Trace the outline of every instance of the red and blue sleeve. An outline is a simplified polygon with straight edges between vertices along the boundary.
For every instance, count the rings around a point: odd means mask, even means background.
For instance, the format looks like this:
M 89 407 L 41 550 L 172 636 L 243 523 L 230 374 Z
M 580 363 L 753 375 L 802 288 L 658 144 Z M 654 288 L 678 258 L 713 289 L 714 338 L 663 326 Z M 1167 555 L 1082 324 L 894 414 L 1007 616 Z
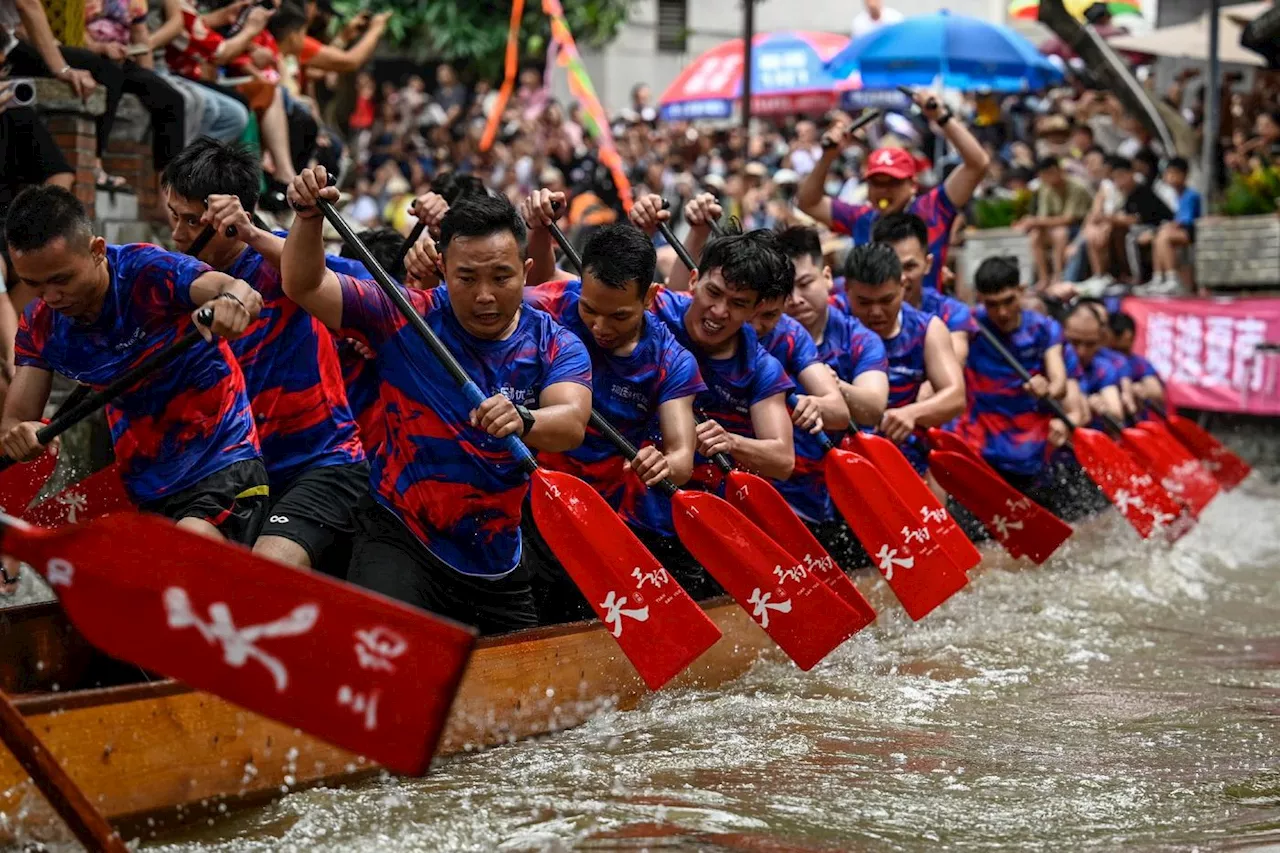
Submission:
M 153 245 L 136 245 L 121 248 L 117 261 L 120 265 L 116 272 L 117 278 L 133 281 L 135 298 L 161 305 L 177 305 L 185 309 L 197 308 L 191 296 L 191 286 L 199 277 L 213 270 L 208 265 L 192 257 L 167 251 Z
M 753 380 L 749 405 L 754 405 L 772 396 L 793 390 L 796 386 L 779 361 L 770 355 L 762 346 L 757 345 L 753 370 Z
M 879 371 L 887 374 L 889 369 L 887 354 L 883 341 L 875 333 L 867 334 L 853 348 L 855 352 L 854 378 L 869 371 Z
M 692 396 L 708 389 L 702 378 L 695 358 L 690 352 L 682 347 L 674 347 L 667 353 L 663 370 L 663 378 L 658 390 L 658 401 L 659 405 L 672 400 Z
M 873 208 L 868 204 L 853 205 L 832 197 L 830 201 L 831 207 L 831 227 L 835 232 L 845 235 L 852 235 L 859 220 L 873 212 Z
M 376 349 L 396 334 L 406 323 L 395 306 L 374 281 L 358 279 L 344 274 L 337 274 L 342 291 L 343 303 L 341 337 L 354 337 L 364 341 Z M 435 305 L 434 293 L 417 290 L 404 290 L 410 302 L 419 313 L 424 313 Z
M 549 314 L 559 323 L 564 323 L 563 318 L 566 307 L 565 297 L 567 281 L 555 280 L 532 287 L 525 287 L 523 295 L 525 304 Z
M 44 360 L 43 351 L 49 335 L 51 317 L 41 301 L 34 301 L 20 318 L 15 340 L 15 365 L 20 366 L 28 366 L 50 371 L 52 367 Z
M 797 322 L 791 333 L 792 339 L 790 363 L 788 367 L 794 377 L 798 377 L 801 372 L 811 366 L 823 362 L 812 336 Z
M 553 330 L 545 350 L 548 366 L 544 387 L 566 382 L 572 382 L 591 388 L 592 379 L 590 358 L 586 347 L 578 337 L 562 327 L 556 326 Z

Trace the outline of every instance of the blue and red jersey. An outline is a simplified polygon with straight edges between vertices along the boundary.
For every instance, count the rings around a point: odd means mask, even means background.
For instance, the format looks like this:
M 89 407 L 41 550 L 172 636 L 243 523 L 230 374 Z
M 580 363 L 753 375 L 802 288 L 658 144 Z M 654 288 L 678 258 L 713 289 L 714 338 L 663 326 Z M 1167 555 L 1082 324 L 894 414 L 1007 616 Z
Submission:
M 1080 381 L 1083 393 L 1090 396 L 1109 386 L 1119 386 L 1122 379 L 1128 375 L 1128 363 L 1121 354 L 1106 348 L 1100 348 L 1089 364 L 1081 363 L 1082 373 Z
M 808 520 L 821 521 L 830 518 L 831 506 L 829 496 L 826 492 L 822 458 L 825 454 L 817 440 L 805 430 L 794 428 L 793 435 L 795 454 L 795 467 L 789 480 L 772 480 L 779 491 L 797 513 Z M 806 393 L 800 382 L 800 373 L 812 365 L 822 363 L 822 359 L 811 335 L 795 318 L 784 314 L 771 332 L 760 339 L 761 345 L 782 364 L 787 373 L 797 385 L 797 393 Z M 829 314 L 839 313 L 828 310 Z
M 968 304 L 934 289 L 926 288 L 922 290 L 921 309 L 942 319 L 949 332 L 977 333 L 978 329 L 972 310 Z
M 922 283 L 924 290 L 940 290 L 940 271 L 945 265 L 950 243 L 950 234 L 957 212 L 942 184 L 921 195 L 915 196 L 904 211 L 918 216 L 925 222 L 928 232 L 928 243 L 927 252 L 934 256 L 934 264 Z M 831 203 L 832 229 L 838 233 L 850 235 L 855 245 L 871 243 L 873 229 L 881 213 L 871 204 L 851 204 L 832 198 Z
M 750 325 L 745 325 L 739 333 L 738 344 L 733 354 L 726 358 L 712 358 L 700 352 L 690 339 L 684 321 L 693 298 L 687 294 L 675 292 L 658 286 L 649 310 L 663 321 L 679 343 L 695 355 L 707 390 L 698 393 L 694 407 L 723 425 L 727 431 L 750 438 L 755 437 L 749 409 L 763 400 L 792 390 L 795 386 L 780 363 L 762 347 Z M 720 473 L 702 455 L 695 456 L 695 468 L 692 482 L 708 488 L 718 488 L 722 480 Z
M 1153 364 L 1147 358 L 1135 353 L 1131 353 L 1126 356 L 1128 364 L 1128 374 L 1133 381 L 1137 382 L 1149 377 L 1153 377 L 1160 378 L 1158 372 Z
M 1023 381 L 983 336 L 977 336 L 972 341 L 965 372 L 967 407 L 956 431 L 972 446 L 978 447 L 984 458 L 996 469 L 1010 474 L 1031 475 L 1042 469 L 1047 457 L 1048 426 L 1051 416 L 1041 403 L 1023 389 Z M 1028 373 L 1046 375 L 1045 354 L 1063 342 L 1061 326 L 1051 317 L 1023 310 L 1020 325 L 1009 335 L 987 324 Z M 978 309 L 978 322 L 984 322 L 985 312 Z
M 591 359 L 594 408 L 636 447 L 662 442 L 658 408 L 668 401 L 692 397 L 706 389 L 693 354 L 679 344 L 670 329 L 654 317 L 645 316 L 640 338 L 630 355 L 616 355 L 598 347 L 579 313 L 581 280 L 555 280 L 525 290 L 525 303 L 545 312 L 584 342 Z M 582 446 L 565 453 L 539 453 L 539 461 L 553 469 L 571 473 L 591 484 L 628 523 L 665 535 L 673 535 L 670 500 L 664 495 L 645 488 L 638 478 L 624 470 L 624 460 L 615 447 L 589 424 Z
M 1063 346 L 1063 353 L 1064 363 L 1068 380 L 1074 380 L 1078 382 L 1082 380 L 1084 373 L 1079 357 L 1073 345 L 1064 339 Z
M 244 377 L 227 341 L 218 340 L 213 343 L 198 342 L 167 367 L 107 404 L 106 413 L 123 482 L 135 503 L 148 503 L 182 491 L 237 462 L 259 458 L 259 448 Z M 15 344 L 16 364 L 57 372 L 99 391 L 137 364 L 168 348 L 192 328 L 192 283 L 211 269 L 200 261 L 145 244 L 106 247 L 109 284 L 100 315 L 91 323 L 79 323 L 38 300 L 31 302 L 21 318 Z
M 329 330 L 284 294 L 279 270 L 258 253 L 247 247 L 226 272 L 249 283 L 263 298 L 263 310 L 258 320 L 230 346 L 243 372 L 257 426 L 263 458 L 273 489 L 283 487 L 310 468 L 354 463 L 365 459 L 357 428 L 349 407 L 335 342 Z
M 915 402 L 921 387 L 927 379 L 925 355 L 925 342 L 929 324 L 934 315 L 926 313 L 904 302 L 901 309 L 898 334 L 883 341 L 889 366 L 888 372 L 890 387 L 887 408 L 899 408 Z M 913 434 L 901 446 L 902 452 L 917 471 L 923 473 L 927 467 L 927 457 L 918 436 Z
M 401 520 L 434 556 L 462 574 L 493 578 L 505 576 L 517 567 L 521 555 L 520 518 L 529 481 L 506 442 L 468 424 L 473 405 L 375 282 L 338 275 L 343 293 L 342 335 L 363 341 L 376 351 L 381 401 L 385 413 L 386 438 L 373 455 L 370 474 L 373 497 Z M 407 298 L 486 396 L 501 392 L 515 403 L 536 408 L 543 389 L 562 382 L 591 386 L 590 362 L 583 343 L 542 312 L 524 307 L 515 330 L 505 340 L 482 340 L 465 332 L 451 309 L 445 285 L 431 290 L 406 290 Z

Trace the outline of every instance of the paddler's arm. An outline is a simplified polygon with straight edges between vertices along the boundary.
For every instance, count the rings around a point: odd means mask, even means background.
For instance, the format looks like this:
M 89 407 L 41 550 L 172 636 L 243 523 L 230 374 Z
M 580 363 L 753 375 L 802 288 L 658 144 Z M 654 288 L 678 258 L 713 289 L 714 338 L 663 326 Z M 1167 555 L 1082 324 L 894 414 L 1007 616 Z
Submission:
M 809 405 L 802 402 L 793 410 L 793 423 L 798 427 L 814 433 L 823 430 L 843 431 L 849 427 L 849 409 L 842 395 L 835 375 L 825 363 L 818 362 L 802 370 L 797 378 L 804 393 L 798 400 L 812 400 L 820 419 L 807 426 L 811 419 L 802 418 L 803 412 Z
M 574 382 L 558 382 L 544 388 L 538 399 L 538 407 L 530 412 L 534 419 L 532 428 L 527 430 L 516 406 L 503 394 L 495 394 L 484 401 L 470 413 L 470 423 L 496 437 L 503 438 L 514 434 L 531 448 L 551 452 L 566 452 L 581 446 L 592 405 L 590 387 Z
M 1076 425 L 1087 425 L 1092 418 L 1088 402 L 1077 380 L 1068 379 L 1064 401 L 1064 407 L 1068 415 Z
M 837 380 L 852 422 L 864 426 L 874 426 L 880 423 L 887 405 L 889 386 L 887 374 L 880 370 L 868 370 L 854 377 L 853 383 Z
M 664 401 L 658 408 L 659 425 L 662 441 L 661 457 L 665 457 L 666 476 L 678 486 L 683 486 L 691 478 L 696 444 L 696 424 L 693 412 L 693 396 Z M 646 475 L 648 468 L 639 455 L 631 466 L 648 486 L 653 484 Z M 643 455 L 651 455 L 657 448 L 647 447 L 640 450 Z
M 239 198 L 233 195 L 211 195 L 206 200 L 206 211 L 201 220 L 205 224 L 213 227 L 216 233 L 226 233 L 228 228 L 235 228 L 236 237 L 262 256 L 273 266 L 279 270 L 285 239 L 265 229 L 258 228 L 254 223 L 249 213 L 245 211 Z
M 547 225 L 557 220 L 556 206 L 564 206 L 566 195 L 562 192 L 553 192 L 544 188 L 533 193 L 521 203 L 519 211 L 528 229 L 528 245 L 526 257 L 533 261 L 533 266 L 526 278 L 525 286 L 534 286 L 555 280 L 570 280 L 575 277 L 557 268 L 555 257 L 555 243 Z
M 941 318 L 931 317 L 926 334 L 924 348 L 926 378 L 934 390 L 927 400 L 920 400 L 899 408 L 886 410 L 880 430 L 893 441 L 901 443 L 917 428 L 939 426 L 960 415 L 966 406 L 963 373 L 952 347 L 949 333 Z
M 964 330 L 949 332 L 952 348 L 956 356 L 957 360 L 962 368 L 966 365 L 969 352 L 970 340 L 970 333 Z
M 832 200 L 825 194 L 825 183 L 831 166 L 851 140 L 844 131 L 848 124 L 842 120 L 837 120 L 824 135 L 822 141 L 822 153 L 811 172 L 801 181 L 795 200 L 796 206 L 807 215 L 829 227 L 832 223 Z
M 199 312 L 205 305 L 213 310 L 213 320 L 208 326 L 198 321 L 195 326 L 207 340 L 212 340 L 214 336 L 234 339 L 240 336 L 259 315 L 263 304 L 261 295 L 246 282 L 221 272 L 210 271 L 202 274 L 191 283 L 189 291 L 190 300 Z
M 1119 387 L 1118 385 L 1109 385 L 1089 396 L 1088 401 L 1091 409 L 1102 415 L 1107 415 L 1119 421 L 1124 421 L 1124 409 Z
M 297 215 L 284 246 L 280 266 L 283 289 L 288 297 L 331 330 L 340 330 L 343 317 L 343 290 L 337 275 L 326 268 L 323 238 L 323 216 L 315 205 L 317 197 L 336 202 L 339 197 L 338 188 L 327 186 L 328 175 L 323 166 L 317 166 L 302 171 L 291 183 L 288 190 L 288 198 Z
M 40 421 L 52 387 L 53 375 L 51 371 L 32 366 L 18 366 L 4 403 L 3 415 L 0 419 L 0 447 L 6 456 L 17 461 L 29 461 L 39 456 L 43 448 L 34 438 L 42 425 Z
M 1062 345 L 1056 344 L 1046 350 L 1044 358 L 1045 373 L 1049 384 L 1049 395 L 1052 399 L 1061 400 L 1067 395 L 1067 377 Z
M 1164 387 L 1159 378 L 1154 375 L 1148 375 L 1135 384 L 1135 392 L 1139 399 L 1146 401 L 1153 401 L 1163 403 L 1164 397 Z
M 976 189 L 987 174 L 990 166 L 990 157 L 984 147 L 958 118 L 950 117 L 940 128 L 942 135 L 961 156 L 962 162 L 946 179 L 944 187 L 947 196 L 955 209 L 960 210 L 970 202 Z M 929 110 L 925 103 L 921 103 L 921 110 L 934 127 L 938 128 L 938 119 L 951 114 L 932 94 L 920 93 L 916 95 L 917 103 L 930 100 L 939 105 L 936 110 Z
M 793 429 L 783 393 L 778 393 L 757 402 L 749 408 L 755 439 L 731 433 L 715 420 L 708 420 L 697 425 L 699 452 L 708 457 L 720 452 L 728 453 L 740 466 L 763 476 L 780 480 L 788 480 L 795 466 Z
M 1120 379 L 1119 388 L 1120 397 L 1125 417 L 1135 415 L 1138 409 L 1135 396 L 1134 384 L 1129 377 L 1125 376 Z

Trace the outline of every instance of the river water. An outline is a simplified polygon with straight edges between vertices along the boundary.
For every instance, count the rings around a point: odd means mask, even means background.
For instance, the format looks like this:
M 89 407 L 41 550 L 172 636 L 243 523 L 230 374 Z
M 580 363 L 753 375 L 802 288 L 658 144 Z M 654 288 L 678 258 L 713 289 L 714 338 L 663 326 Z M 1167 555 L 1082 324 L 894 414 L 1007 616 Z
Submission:
M 678 691 L 655 694 L 634 711 L 608 713 L 573 731 L 438 763 L 426 780 L 378 779 L 346 789 L 299 792 L 269 806 L 147 846 L 163 851 L 522 851 L 667 849 L 720 851 L 845 850 L 1280 850 L 1280 488 L 1257 475 L 1244 487 L 1215 501 L 1195 531 L 1172 549 L 1140 542 L 1112 511 L 1089 522 L 1041 569 L 989 555 L 966 591 L 916 626 L 868 579 L 881 618 L 808 674 L 782 662 L 760 662 L 740 680 L 714 692 Z

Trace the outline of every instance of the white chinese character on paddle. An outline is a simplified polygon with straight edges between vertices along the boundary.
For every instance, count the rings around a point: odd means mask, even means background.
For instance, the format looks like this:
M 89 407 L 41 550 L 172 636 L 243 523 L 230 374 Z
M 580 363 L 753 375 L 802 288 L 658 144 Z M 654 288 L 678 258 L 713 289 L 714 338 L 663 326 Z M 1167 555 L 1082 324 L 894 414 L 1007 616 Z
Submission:
M 932 522 L 941 523 L 945 521 L 947 517 L 946 510 L 940 507 L 935 510 L 931 510 L 926 506 L 922 506 L 921 511 L 922 519 L 925 524 Z
M 77 523 L 77 512 L 87 510 L 87 500 L 83 494 L 75 492 L 68 492 L 63 494 L 58 495 L 55 499 L 58 503 L 67 507 L 67 514 L 66 519 L 68 523 L 73 524 Z
M 824 554 L 821 558 L 815 559 L 811 554 L 805 554 L 804 561 L 810 571 L 816 572 L 820 570 L 832 570 L 836 568 L 834 560 L 829 554 Z
M 209 606 L 209 622 L 204 622 L 194 611 L 187 593 L 183 588 L 169 587 L 163 594 L 168 626 L 175 630 L 194 627 L 208 643 L 222 645 L 225 663 L 236 668 L 242 667 L 250 657 L 260 662 L 273 677 L 278 692 L 284 692 L 288 684 L 288 672 L 281 661 L 257 648 L 255 644 L 259 639 L 297 636 L 308 633 L 318 620 L 319 609 L 317 604 L 301 604 L 287 615 L 270 623 L 238 629 L 233 622 L 228 606 L 223 602 L 215 602 Z
M 378 626 L 372 629 L 358 630 L 354 633 L 356 640 L 355 651 L 359 665 L 365 669 L 386 671 L 392 673 L 396 670 L 392 660 L 401 656 L 408 648 L 407 641 L 396 633 L 382 626 Z
M 622 617 L 625 616 L 639 622 L 647 621 L 649 617 L 649 610 L 648 606 L 638 609 L 623 609 L 628 600 L 626 596 L 619 597 L 611 590 L 601 606 L 606 611 L 604 619 L 605 624 L 612 627 L 612 634 L 615 638 L 621 636 L 623 632 L 623 624 Z
M 1025 511 L 1031 508 L 1031 502 L 1027 497 L 1015 499 L 1006 499 L 1006 505 L 1012 514 Z
M 377 728 L 377 708 L 380 691 L 375 689 L 368 694 L 358 693 L 347 685 L 341 685 L 338 691 L 337 701 L 340 706 L 350 708 L 353 712 L 364 715 L 364 726 L 369 732 Z
M 1124 514 L 1131 508 L 1142 510 L 1146 509 L 1145 503 L 1136 495 L 1130 494 L 1126 489 L 1118 489 L 1114 496 L 1113 502 L 1117 510 Z
M 655 571 L 649 572 L 645 572 L 639 567 L 635 567 L 631 576 L 637 580 L 637 590 L 642 589 L 647 582 L 656 588 L 660 588 L 666 585 L 670 580 L 670 575 L 663 567 L 659 567 Z
M 798 582 L 807 576 L 807 572 L 804 566 L 800 565 L 796 565 L 791 567 L 784 567 L 778 564 L 773 571 L 778 578 L 780 584 L 788 580 L 792 580 Z
M 789 613 L 792 608 L 792 603 L 789 599 L 775 604 L 769 603 L 772 593 L 766 593 L 762 594 L 762 590 L 757 586 L 746 603 L 753 605 L 752 615 L 764 629 L 768 627 L 770 618 L 769 614 L 770 610 L 782 613 Z
M 895 567 L 900 567 L 904 569 L 911 569 L 914 565 L 914 557 L 897 558 L 898 550 L 889 548 L 888 544 L 883 544 L 876 556 L 879 568 L 887 580 L 892 580 Z
M 901 534 L 907 543 L 922 543 L 930 539 L 930 531 L 926 528 L 922 528 L 913 532 L 909 527 L 905 526 L 901 529 Z
M 1025 525 L 1021 520 L 1015 521 L 1007 519 L 1002 515 L 997 514 L 992 519 L 992 524 L 996 528 L 997 534 L 1001 539 L 1008 538 L 1009 530 L 1014 529 L 1022 530 Z

